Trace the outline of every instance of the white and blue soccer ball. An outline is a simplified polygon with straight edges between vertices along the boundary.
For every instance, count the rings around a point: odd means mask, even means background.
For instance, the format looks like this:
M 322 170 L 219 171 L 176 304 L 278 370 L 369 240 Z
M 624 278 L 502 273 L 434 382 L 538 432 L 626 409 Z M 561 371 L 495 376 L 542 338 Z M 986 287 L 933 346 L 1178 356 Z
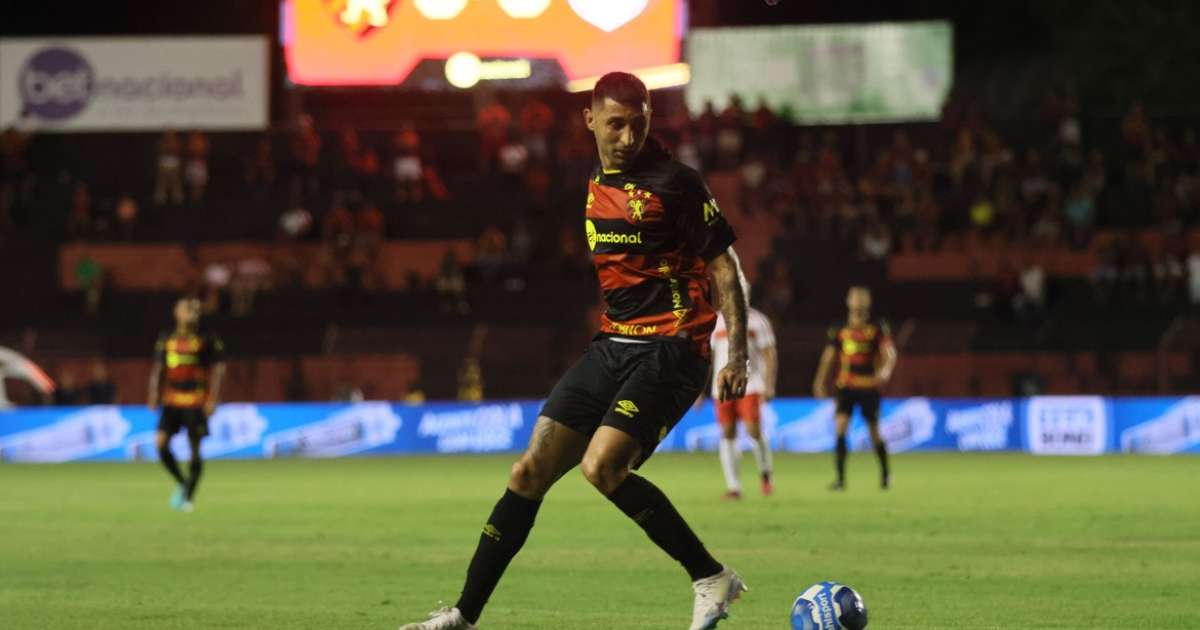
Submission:
M 861 596 L 849 586 L 835 582 L 826 581 L 810 586 L 796 599 L 791 610 L 791 629 L 796 630 L 863 630 L 868 624 L 867 610 Z

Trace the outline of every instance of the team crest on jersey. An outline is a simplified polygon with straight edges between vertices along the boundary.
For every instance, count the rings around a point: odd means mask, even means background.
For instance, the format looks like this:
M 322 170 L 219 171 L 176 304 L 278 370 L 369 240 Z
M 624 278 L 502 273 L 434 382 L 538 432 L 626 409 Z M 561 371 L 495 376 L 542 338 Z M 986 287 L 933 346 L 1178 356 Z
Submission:
M 645 201 L 637 198 L 631 198 L 627 205 L 627 210 L 631 219 L 636 222 L 639 222 L 643 220 L 645 207 Z
M 644 213 L 648 202 L 651 198 L 653 194 L 648 191 L 637 189 L 633 183 L 627 183 L 624 188 L 628 195 L 627 208 L 627 212 L 631 220 L 635 222 L 641 222 L 644 217 Z
M 392 13 L 400 6 L 402 0 L 323 0 L 330 15 L 337 24 L 360 39 L 372 34 L 390 23 Z

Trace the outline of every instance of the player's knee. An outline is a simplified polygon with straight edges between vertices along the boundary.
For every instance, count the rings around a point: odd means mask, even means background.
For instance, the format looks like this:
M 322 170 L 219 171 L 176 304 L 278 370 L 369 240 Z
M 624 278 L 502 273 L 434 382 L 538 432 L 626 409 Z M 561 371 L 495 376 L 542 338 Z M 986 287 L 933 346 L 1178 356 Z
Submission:
M 722 436 L 726 439 L 732 439 L 736 437 L 736 425 L 732 423 L 727 423 L 721 425 Z
M 514 463 L 511 470 L 509 487 L 524 496 L 535 495 L 541 496 L 548 488 L 548 481 L 547 476 L 536 460 L 526 456 Z
M 156 449 L 160 451 L 166 449 L 169 442 L 168 436 L 162 432 L 156 433 L 155 442 Z
M 746 426 L 746 430 L 749 437 L 755 440 L 760 439 L 761 435 L 761 426 L 759 422 L 754 421 L 752 422 L 747 422 L 745 426 Z
M 623 482 L 629 471 L 627 467 L 601 458 L 593 458 L 585 457 L 581 464 L 582 473 L 588 481 L 603 494 L 610 495 Z

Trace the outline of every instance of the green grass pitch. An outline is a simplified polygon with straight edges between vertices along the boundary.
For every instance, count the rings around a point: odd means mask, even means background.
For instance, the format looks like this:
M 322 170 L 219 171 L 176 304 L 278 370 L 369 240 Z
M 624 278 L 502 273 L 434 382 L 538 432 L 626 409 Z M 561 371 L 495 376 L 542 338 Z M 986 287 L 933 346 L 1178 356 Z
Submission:
M 895 489 L 881 493 L 874 461 L 868 454 L 852 455 L 847 493 L 826 492 L 831 466 L 828 456 L 777 456 L 778 495 L 764 500 L 749 483 L 746 501 L 734 505 L 717 500 L 723 488 L 715 455 L 657 455 L 642 471 L 669 494 L 718 559 L 738 569 L 752 589 L 721 629 L 787 629 L 790 603 L 803 587 L 826 578 L 844 581 L 863 593 L 874 630 L 1033 628 L 1200 628 L 1200 459 L 1185 457 L 1036 458 L 1024 455 L 909 454 L 894 457 Z M 0 465 L 0 629 L 388 629 L 422 617 L 442 599 L 453 603 L 483 522 L 502 490 L 512 456 L 283 461 L 210 462 L 194 514 L 173 513 L 166 506 L 171 487 L 160 468 L 147 464 Z M 570 474 L 551 492 L 528 544 L 510 568 L 480 623 L 483 629 L 684 629 L 690 621 L 691 591 L 685 573 L 577 474 Z M 747 481 L 755 479 L 749 457 L 742 463 Z

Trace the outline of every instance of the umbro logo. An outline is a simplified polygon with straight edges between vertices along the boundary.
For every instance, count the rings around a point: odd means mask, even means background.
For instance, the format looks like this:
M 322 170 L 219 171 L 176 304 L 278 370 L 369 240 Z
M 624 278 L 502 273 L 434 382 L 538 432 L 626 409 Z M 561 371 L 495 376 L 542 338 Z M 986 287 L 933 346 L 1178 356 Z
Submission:
M 639 411 L 637 405 L 633 402 L 629 400 L 619 400 L 614 410 L 615 412 L 626 416 L 632 419 Z

